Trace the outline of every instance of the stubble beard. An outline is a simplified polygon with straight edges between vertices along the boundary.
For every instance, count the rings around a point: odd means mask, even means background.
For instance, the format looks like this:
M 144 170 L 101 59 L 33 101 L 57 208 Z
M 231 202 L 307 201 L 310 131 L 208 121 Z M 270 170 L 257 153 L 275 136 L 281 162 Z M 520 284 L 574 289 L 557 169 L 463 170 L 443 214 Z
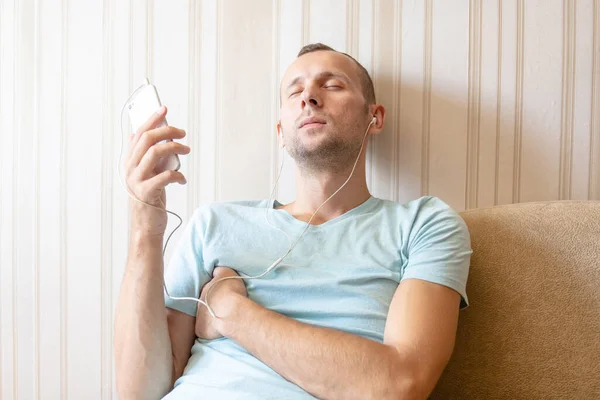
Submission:
M 312 174 L 326 172 L 341 173 L 351 169 L 358 155 L 362 142 L 362 138 L 353 137 L 350 139 L 344 139 L 338 135 L 331 134 L 326 137 L 315 148 L 309 148 L 301 141 L 299 132 L 296 129 L 291 137 L 290 142 L 286 145 L 289 155 L 293 158 L 300 169 L 305 173 Z

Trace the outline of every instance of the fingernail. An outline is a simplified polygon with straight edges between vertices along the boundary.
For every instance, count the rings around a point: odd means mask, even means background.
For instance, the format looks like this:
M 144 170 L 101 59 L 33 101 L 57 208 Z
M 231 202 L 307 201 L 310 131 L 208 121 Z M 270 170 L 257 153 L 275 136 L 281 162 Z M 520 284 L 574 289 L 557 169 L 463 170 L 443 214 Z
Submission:
M 161 114 L 164 110 L 164 106 L 161 106 L 156 112 L 156 114 Z

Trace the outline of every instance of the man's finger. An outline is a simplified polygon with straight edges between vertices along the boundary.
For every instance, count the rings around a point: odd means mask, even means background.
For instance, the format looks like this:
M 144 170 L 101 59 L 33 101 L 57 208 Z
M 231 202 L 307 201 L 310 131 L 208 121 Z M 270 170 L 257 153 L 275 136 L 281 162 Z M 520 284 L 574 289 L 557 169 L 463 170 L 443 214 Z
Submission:
M 170 126 L 164 126 L 152 129 L 143 133 L 136 144 L 131 154 L 130 163 L 132 166 L 137 167 L 146 153 L 148 152 L 151 147 L 160 142 L 170 139 L 172 140 L 177 139 L 181 139 L 186 136 L 185 130 Z
M 129 159 L 134 149 L 142 134 L 147 131 L 155 128 L 159 125 L 166 115 L 167 111 L 166 106 L 162 106 L 143 124 L 139 127 L 137 131 L 131 137 L 129 149 L 127 155 L 127 159 Z
M 171 154 L 179 154 L 184 155 L 190 153 L 190 148 L 187 146 L 177 142 L 168 142 L 166 143 L 160 143 L 152 146 L 143 156 L 138 166 L 139 173 L 143 180 L 154 175 L 155 175 L 154 169 L 159 160 L 163 157 L 168 156 Z

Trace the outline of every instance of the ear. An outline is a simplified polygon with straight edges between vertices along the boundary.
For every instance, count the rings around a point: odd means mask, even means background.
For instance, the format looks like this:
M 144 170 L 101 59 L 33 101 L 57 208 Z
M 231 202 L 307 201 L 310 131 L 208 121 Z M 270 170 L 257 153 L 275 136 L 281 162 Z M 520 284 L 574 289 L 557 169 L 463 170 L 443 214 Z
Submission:
M 376 121 L 371 125 L 370 132 L 372 134 L 379 134 L 383 130 L 384 126 L 385 114 L 386 110 L 382 105 L 376 104 L 371 106 L 371 114 Z
M 278 139 L 279 139 L 280 147 L 285 147 L 283 131 L 281 127 L 281 121 L 279 121 L 276 126 Z

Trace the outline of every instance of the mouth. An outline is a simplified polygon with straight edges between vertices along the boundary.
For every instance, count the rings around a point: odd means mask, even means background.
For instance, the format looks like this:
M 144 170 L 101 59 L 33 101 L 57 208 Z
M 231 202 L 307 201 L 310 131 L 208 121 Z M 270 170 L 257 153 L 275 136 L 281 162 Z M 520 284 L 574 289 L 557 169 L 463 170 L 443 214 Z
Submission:
M 307 124 L 303 125 L 302 124 L 301 129 L 305 128 L 304 129 L 316 128 L 321 127 L 325 125 L 325 123 L 309 123 Z
M 310 117 L 305 119 L 300 123 L 299 129 L 306 128 L 306 129 L 313 128 L 317 128 L 325 125 L 327 123 L 322 119 L 314 117 Z

